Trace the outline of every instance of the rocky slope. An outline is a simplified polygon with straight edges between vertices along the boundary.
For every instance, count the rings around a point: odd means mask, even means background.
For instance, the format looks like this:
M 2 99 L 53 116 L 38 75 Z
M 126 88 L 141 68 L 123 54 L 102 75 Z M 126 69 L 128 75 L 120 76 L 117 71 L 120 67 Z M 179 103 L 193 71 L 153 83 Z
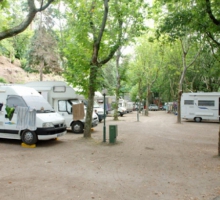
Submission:
M 39 81 L 39 79 L 40 77 L 38 73 L 28 73 L 24 71 L 21 67 L 19 60 L 16 60 L 12 63 L 11 64 L 10 59 L 3 56 L 0 56 L 0 78 L 4 79 L 7 83 L 19 84 L 28 82 L 33 81 Z M 48 74 L 43 76 L 43 80 L 46 81 L 55 81 L 55 80 L 59 81 L 63 80 L 63 78 L 59 76 L 52 74 Z

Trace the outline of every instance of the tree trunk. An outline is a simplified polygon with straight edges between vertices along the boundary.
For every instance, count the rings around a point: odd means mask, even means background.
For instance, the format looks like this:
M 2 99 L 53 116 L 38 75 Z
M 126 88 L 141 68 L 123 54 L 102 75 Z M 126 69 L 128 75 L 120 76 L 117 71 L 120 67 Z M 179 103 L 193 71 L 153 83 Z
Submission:
M 90 68 L 89 84 L 88 97 L 88 103 L 86 111 L 86 118 L 84 130 L 84 137 L 87 138 L 91 138 L 91 126 L 92 122 L 93 108 L 94 102 L 95 86 L 95 82 L 97 74 L 97 68 L 98 67 L 94 66 Z
M 149 111 L 148 113 L 149 109 L 149 97 L 150 91 L 150 87 L 151 86 L 147 85 L 147 92 L 146 99 L 146 103 L 145 116 L 148 116 L 149 115 Z
M 116 98 L 115 102 L 114 115 L 114 120 L 117 121 L 118 119 L 118 108 L 119 100 L 119 96 L 116 91 Z M 116 88 L 116 90 L 117 90 L 117 89 Z
M 39 69 L 40 75 L 40 81 L 43 81 L 43 71 L 44 67 L 44 63 L 43 59 L 40 63 L 40 71 Z
M 218 156 L 220 156 L 220 126 L 219 128 L 219 136 L 218 149 Z
M 120 65 L 119 67 L 119 62 L 121 55 L 121 48 L 120 46 L 117 52 L 116 61 L 116 74 L 117 72 L 116 77 L 117 81 L 116 90 L 116 97 L 115 106 L 116 106 L 114 110 L 114 120 L 118 120 L 118 113 L 119 97 L 120 94 L 119 93 L 121 85 L 120 84 L 120 78 L 119 69 Z
M 181 102 L 182 90 L 179 90 L 178 94 L 178 98 L 177 111 L 177 123 L 181 123 L 181 109 L 180 105 L 181 107 Z

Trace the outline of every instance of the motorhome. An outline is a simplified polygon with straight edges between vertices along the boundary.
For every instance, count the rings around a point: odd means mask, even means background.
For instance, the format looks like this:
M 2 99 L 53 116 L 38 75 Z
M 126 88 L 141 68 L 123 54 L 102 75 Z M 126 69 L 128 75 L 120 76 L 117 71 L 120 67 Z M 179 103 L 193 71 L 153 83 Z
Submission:
M 193 120 L 197 122 L 201 122 L 203 120 L 207 120 L 220 121 L 220 92 L 206 92 L 208 93 L 202 92 L 198 92 L 200 93 L 183 93 L 181 99 L 181 118 L 184 119 L 189 120 Z
M 132 112 L 134 110 L 135 102 L 127 102 L 126 107 L 127 112 Z
M 56 113 L 49 103 L 38 93 L 35 89 L 22 86 L 20 86 L 1 84 L 0 87 L 0 138 L 15 139 L 20 140 L 27 145 L 31 145 L 36 144 L 38 140 L 44 140 L 55 139 L 65 134 L 66 134 L 66 127 L 64 118 L 60 114 Z
M 31 87 L 35 89 L 51 104 L 54 109 L 64 117 L 66 122 L 67 128 L 71 128 L 72 132 L 75 133 L 82 133 L 84 129 L 85 121 L 85 115 L 80 118 L 76 118 L 76 116 L 74 116 L 74 105 L 82 103 L 79 99 L 80 95 L 76 93 L 76 92 L 73 87 L 69 86 L 68 84 L 63 81 L 39 81 L 35 82 L 30 82 L 25 84 L 26 86 Z M 98 116 L 94 113 L 93 113 L 91 126 L 94 127 L 98 125 Z M 86 106 L 84 106 L 84 111 L 86 115 Z
M 93 110 L 98 116 L 99 123 L 100 121 L 101 123 L 104 118 L 104 111 L 103 107 L 102 107 L 98 104 L 97 100 L 94 100 L 93 109 Z M 83 101 L 86 106 L 87 106 L 88 102 L 88 101 L 84 99 L 81 101 Z
M 118 113 L 121 117 L 122 116 L 127 113 L 126 105 L 127 101 L 121 98 L 119 98 L 118 107 Z M 108 112 L 109 114 L 113 114 L 114 110 L 114 105 L 116 101 L 116 97 L 114 96 L 106 96 L 107 107 L 109 107 L 108 110 L 109 108 Z M 110 106 L 108 102 L 112 103 L 110 104 Z
M 97 100 L 101 98 L 102 99 L 104 98 L 102 94 L 101 93 L 97 91 L 98 92 L 95 92 L 93 107 L 93 111 L 98 115 L 98 118 L 99 122 L 103 122 L 101 121 L 103 120 L 105 116 L 104 115 L 104 108 L 101 106 L 99 104 Z M 79 98 L 87 107 L 88 101 L 83 95 L 82 95 L 80 95 Z
M 103 111 L 105 106 L 105 108 L 106 114 L 107 115 L 111 113 L 113 109 L 112 104 L 112 99 L 110 97 L 106 96 L 105 99 L 105 105 L 104 104 L 104 97 L 101 97 L 97 98 L 97 102 L 102 109 L 103 107 Z

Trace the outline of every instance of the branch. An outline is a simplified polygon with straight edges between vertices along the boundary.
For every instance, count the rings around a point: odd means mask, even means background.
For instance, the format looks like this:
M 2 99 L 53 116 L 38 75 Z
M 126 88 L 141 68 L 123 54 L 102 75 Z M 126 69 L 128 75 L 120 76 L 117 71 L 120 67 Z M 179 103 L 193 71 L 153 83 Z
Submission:
M 215 25 L 219 26 L 220 25 L 220 21 L 216 19 L 212 12 L 210 2 L 210 0 L 206 0 L 206 12 L 208 13 L 209 17 Z
M 96 64 L 97 66 L 98 62 L 98 55 L 100 47 L 101 40 L 103 35 L 107 20 L 108 14 L 108 1 L 110 0 L 104 0 L 104 13 L 101 26 L 99 33 L 97 38 L 96 39 L 94 35 L 93 53 L 91 62 L 92 64 Z M 95 31 L 93 23 L 90 22 L 90 25 L 93 30 L 94 31 Z
M 2 32 L 0 32 L 0 41 L 6 38 L 12 37 L 24 31 L 30 24 L 33 20 L 37 12 L 40 12 L 46 9 L 51 3 L 55 1 L 56 0 L 48 0 L 46 4 L 45 5 L 41 5 L 40 8 L 36 8 L 34 1 L 35 0 L 28 0 L 28 3 L 29 11 L 24 21 L 22 22 L 18 25 L 12 28 Z
M 186 68 L 188 69 L 191 65 L 192 66 L 200 54 L 201 50 L 201 47 L 199 50 L 192 61 L 191 62 Z
M 120 13 L 120 12 L 117 6 L 118 6 L 118 1 L 116 0 L 116 9 L 118 16 L 118 21 L 119 31 L 118 38 L 115 44 L 110 51 L 109 55 L 99 63 L 101 67 L 104 63 L 105 64 L 113 57 L 115 53 L 121 45 L 122 32 L 122 28 L 123 22 L 120 16 L 121 16 Z
M 96 43 L 97 39 L 96 34 L 96 30 L 93 20 L 93 15 L 95 7 L 95 1 L 93 1 L 91 6 L 90 15 L 90 20 L 91 18 L 90 22 L 90 26 L 92 30 L 93 34 L 93 39 L 94 45 Z
M 209 38 L 217 45 L 220 46 L 220 44 L 213 36 L 210 32 L 208 32 L 206 33 Z

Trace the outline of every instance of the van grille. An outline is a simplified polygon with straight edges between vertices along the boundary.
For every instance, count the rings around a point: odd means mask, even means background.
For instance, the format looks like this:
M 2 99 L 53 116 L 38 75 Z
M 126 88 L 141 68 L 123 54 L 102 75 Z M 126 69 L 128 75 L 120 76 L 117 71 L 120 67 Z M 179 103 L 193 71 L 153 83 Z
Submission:
M 54 126 L 55 128 L 64 127 L 64 124 L 62 123 L 60 124 L 54 124 Z

